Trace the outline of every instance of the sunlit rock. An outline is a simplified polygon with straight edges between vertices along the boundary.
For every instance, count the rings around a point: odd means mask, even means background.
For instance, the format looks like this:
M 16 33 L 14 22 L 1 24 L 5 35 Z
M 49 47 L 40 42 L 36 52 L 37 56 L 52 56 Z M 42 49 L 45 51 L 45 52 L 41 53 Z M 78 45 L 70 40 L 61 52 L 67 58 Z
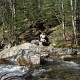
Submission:
M 64 55 L 60 57 L 61 60 L 68 61 L 72 60 L 74 58 L 70 55 Z
M 9 48 L 8 50 L 8 48 L 3 50 L 3 51 L 0 52 L 0 59 L 7 59 L 9 62 L 9 59 L 11 63 L 11 59 L 17 60 L 15 61 L 14 62 L 20 65 L 26 65 L 24 66 L 29 65 L 40 65 L 41 60 L 42 62 L 41 58 L 42 60 L 42 56 L 44 60 L 47 56 L 48 58 L 49 52 L 46 51 L 48 50 L 44 47 L 40 47 L 34 44 L 29 43 L 25 43 L 23 44 Z M 44 50 L 44 51 L 43 52 L 43 50 Z
M 29 65 L 33 66 L 36 65 L 40 65 L 40 54 L 37 53 L 32 51 L 22 50 L 19 52 L 18 58 L 17 56 L 17 60 L 20 66 L 21 65 Z
M 39 45 L 39 40 L 32 40 L 31 43 L 37 45 Z

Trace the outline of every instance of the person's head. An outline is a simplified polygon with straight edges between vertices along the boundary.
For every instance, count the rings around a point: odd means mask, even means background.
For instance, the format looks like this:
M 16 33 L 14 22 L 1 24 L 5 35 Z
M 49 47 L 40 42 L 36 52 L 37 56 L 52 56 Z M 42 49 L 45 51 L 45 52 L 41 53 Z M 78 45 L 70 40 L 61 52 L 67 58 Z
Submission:
M 46 33 L 42 32 L 43 35 Z

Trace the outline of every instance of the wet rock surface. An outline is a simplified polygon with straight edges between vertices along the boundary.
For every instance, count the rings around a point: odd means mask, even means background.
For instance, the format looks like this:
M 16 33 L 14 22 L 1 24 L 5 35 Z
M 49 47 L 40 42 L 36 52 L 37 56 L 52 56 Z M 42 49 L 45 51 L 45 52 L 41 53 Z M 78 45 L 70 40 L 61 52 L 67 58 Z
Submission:
M 7 72 L 5 73 L 0 74 L 0 80 L 19 80 L 20 78 L 20 80 L 24 79 L 23 75 L 25 75 L 19 72 Z

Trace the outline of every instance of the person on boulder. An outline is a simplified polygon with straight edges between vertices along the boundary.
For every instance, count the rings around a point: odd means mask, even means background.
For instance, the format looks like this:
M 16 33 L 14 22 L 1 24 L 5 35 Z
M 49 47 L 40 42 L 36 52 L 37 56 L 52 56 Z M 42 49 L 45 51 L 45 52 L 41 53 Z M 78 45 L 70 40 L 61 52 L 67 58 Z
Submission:
M 42 42 L 46 42 L 46 36 L 44 32 L 43 31 L 40 35 L 40 41 Z

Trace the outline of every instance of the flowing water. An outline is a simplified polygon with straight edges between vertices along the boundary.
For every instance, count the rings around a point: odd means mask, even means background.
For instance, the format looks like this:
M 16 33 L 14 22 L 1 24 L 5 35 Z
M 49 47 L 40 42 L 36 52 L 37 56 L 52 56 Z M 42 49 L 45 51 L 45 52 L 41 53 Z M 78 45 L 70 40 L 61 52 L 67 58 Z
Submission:
M 25 67 L 23 66 L 17 66 L 4 64 L 1 64 L 0 67 L 0 73 L 7 72 L 13 72 L 17 71 L 22 73 L 26 73 L 24 71 Z
M 37 74 L 37 78 L 33 78 L 29 80 L 80 80 L 80 55 L 76 55 L 78 56 L 75 56 L 74 60 L 69 61 L 65 61 L 59 60 L 55 57 L 57 56 L 53 56 L 47 59 L 45 63 L 41 65 L 39 69 L 37 71 L 33 71 L 35 72 L 31 75 L 33 75 Z M 1 64 L 0 67 L 0 74 L 4 72 L 12 72 L 17 71 L 21 73 L 25 74 L 25 68 L 27 67 L 23 66 L 11 65 L 5 64 Z M 41 75 L 38 75 L 38 73 L 41 73 Z M 26 80 L 28 80 L 27 78 Z M 28 68 L 27 69 L 28 71 Z
M 46 72 L 43 76 L 38 79 L 39 80 L 80 80 L 80 55 L 76 55 L 78 56 L 75 56 L 74 60 L 70 61 L 65 61 L 59 60 L 55 58 L 51 59 L 51 58 L 47 60 L 49 61 L 45 63 L 47 64 L 42 65 L 42 69 L 43 67 L 46 71 Z

